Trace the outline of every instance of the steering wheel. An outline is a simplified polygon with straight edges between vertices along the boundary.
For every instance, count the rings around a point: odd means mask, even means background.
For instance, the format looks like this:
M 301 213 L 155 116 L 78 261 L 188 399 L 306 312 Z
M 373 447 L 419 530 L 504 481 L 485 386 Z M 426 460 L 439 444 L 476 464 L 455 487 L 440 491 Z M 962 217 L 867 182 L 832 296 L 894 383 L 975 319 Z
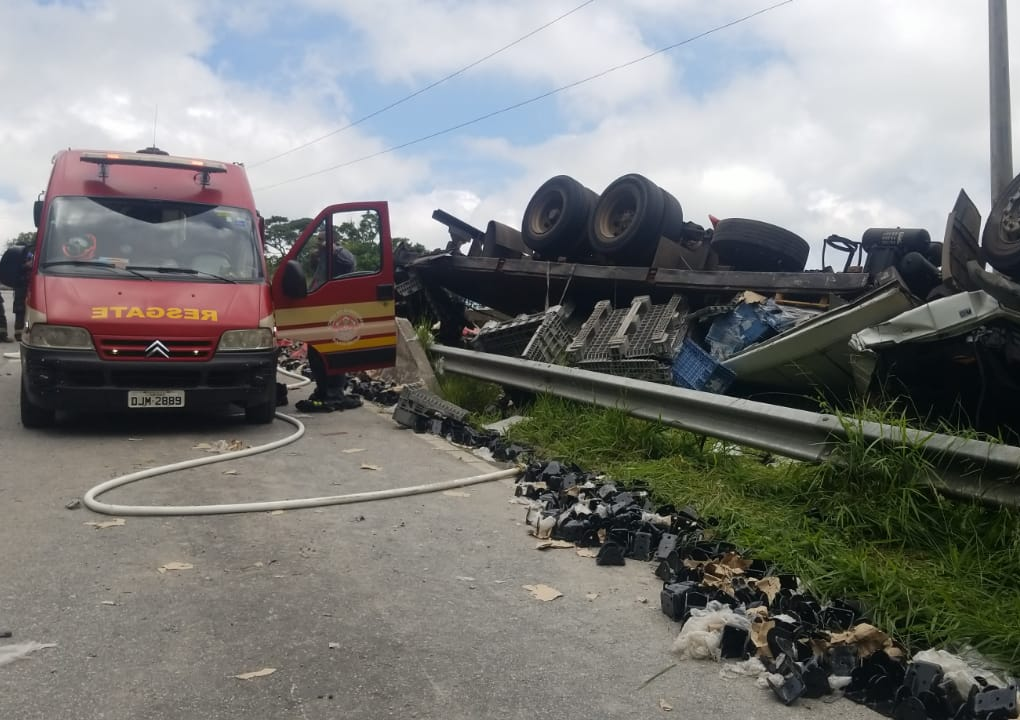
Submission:
M 70 260 L 89 260 L 95 257 L 97 245 L 97 239 L 95 235 L 91 234 L 85 234 L 71 237 L 64 241 L 61 247 L 62 254 Z

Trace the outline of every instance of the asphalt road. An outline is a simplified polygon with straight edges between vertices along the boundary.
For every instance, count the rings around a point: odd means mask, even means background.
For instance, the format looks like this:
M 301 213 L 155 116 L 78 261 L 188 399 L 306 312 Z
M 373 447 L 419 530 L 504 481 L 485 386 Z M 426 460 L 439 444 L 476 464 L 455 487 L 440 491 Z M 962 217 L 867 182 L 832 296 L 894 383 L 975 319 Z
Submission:
M 722 680 L 716 663 L 685 660 L 644 686 L 646 680 L 677 661 L 668 650 L 679 628 L 658 611 L 658 582 L 647 564 L 604 569 L 568 550 L 537 551 L 524 526 L 524 507 L 511 503 L 512 482 L 501 481 L 444 494 L 322 509 L 199 518 L 127 518 L 123 525 L 100 529 L 84 524 L 110 519 L 64 506 L 100 481 L 152 465 L 205 456 L 197 443 L 239 439 L 251 446 L 284 436 L 290 426 L 248 427 L 239 418 L 142 415 L 67 417 L 53 431 L 25 431 L 18 422 L 19 363 L 0 358 L 0 628 L 14 633 L 0 645 L 36 640 L 57 645 L 0 668 L 0 718 L 15 720 L 95 718 L 104 720 L 261 718 L 305 720 L 324 718 L 669 718 L 869 718 L 878 716 L 848 701 L 803 701 L 788 709 L 750 679 Z M 403 431 L 382 410 L 367 406 L 358 410 L 303 418 L 309 431 L 299 443 L 265 454 L 155 479 L 111 493 L 110 502 L 189 504 L 329 495 L 469 476 L 493 470 L 493 466 L 434 437 Z M 564 593 L 551 603 L 535 600 L 522 586 L 541 582 Z M 194 568 L 160 573 L 157 568 L 178 561 Z M 268 668 L 276 671 L 247 681 L 234 676 Z

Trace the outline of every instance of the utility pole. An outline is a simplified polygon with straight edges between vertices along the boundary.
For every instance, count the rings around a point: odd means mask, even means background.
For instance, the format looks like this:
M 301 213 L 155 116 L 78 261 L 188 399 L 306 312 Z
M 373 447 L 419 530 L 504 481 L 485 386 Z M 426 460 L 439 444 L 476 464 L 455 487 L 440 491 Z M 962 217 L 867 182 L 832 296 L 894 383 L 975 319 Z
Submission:
M 989 0 L 988 6 L 989 40 L 990 117 L 991 200 L 993 204 L 1001 193 L 1013 178 L 1012 160 L 1010 92 L 1007 19 L 1006 0 Z

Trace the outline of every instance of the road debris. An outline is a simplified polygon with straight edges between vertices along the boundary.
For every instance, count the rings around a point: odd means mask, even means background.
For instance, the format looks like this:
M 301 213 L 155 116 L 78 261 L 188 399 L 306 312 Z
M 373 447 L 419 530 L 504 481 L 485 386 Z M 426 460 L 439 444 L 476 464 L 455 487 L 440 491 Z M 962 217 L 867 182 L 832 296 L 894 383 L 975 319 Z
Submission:
M 223 453 L 236 451 L 244 449 L 248 447 L 243 440 L 238 439 L 234 439 L 229 441 L 225 440 L 218 440 L 211 443 L 207 442 L 202 442 L 193 446 L 192 449 L 201 450 L 210 453 Z
M 545 602 L 552 601 L 563 596 L 561 592 L 545 584 L 539 584 L 535 585 L 522 585 L 523 589 L 529 591 L 535 599 Z
M 575 548 L 576 546 L 574 543 L 561 540 L 546 540 L 536 544 L 535 550 L 561 549 Z
M 373 464 L 366 463 L 362 463 L 359 469 L 375 471 L 381 470 L 381 466 Z
M 868 621 L 861 606 L 853 600 L 836 598 L 824 603 L 807 591 L 797 576 L 782 572 L 766 560 L 749 557 L 732 544 L 715 538 L 713 518 L 703 519 L 693 507 L 656 506 L 641 486 L 622 488 L 608 480 L 564 462 L 531 462 L 516 484 L 515 497 L 529 500 L 525 521 L 532 535 L 547 535 L 543 543 L 568 542 L 581 546 L 577 552 L 601 565 L 634 560 L 649 561 L 663 584 L 659 599 L 662 612 L 682 626 L 672 649 L 682 658 L 737 661 L 723 665 L 725 673 L 754 676 L 784 704 L 793 704 L 800 698 L 820 698 L 837 692 L 884 715 L 913 719 L 994 720 L 1017 717 L 1017 687 L 983 670 L 966 670 L 948 654 L 920 654 L 908 662 L 906 650 Z
M 660 698 L 658 702 L 659 708 L 663 711 L 668 712 L 673 710 L 673 706 L 664 699 Z
M 76 510 L 81 508 L 82 506 L 81 500 L 78 498 L 74 498 L 66 503 L 64 507 L 69 510 Z
M 0 645 L 0 667 L 18 660 L 23 659 L 32 653 L 42 649 L 57 647 L 56 643 L 41 643 L 33 641 L 27 641 L 22 643 L 7 645 Z
M 84 525 L 91 526 L 98 530 L 107 528 L 124 526 L 126 521 L 122 518 L 117 518 L 105 521 L 88 521 L 83 523 Z
M 169 562 L 161 566 L 157 569 L 160 574 L 164 574 L 169 571 L 176 571 L 189 570 L 194 568 L 193 564 L 185 562 L 178 562 Z
M 268 676 L 276 672 L 276 668 L 267 667 L 259 670 L 243 673 L 233 676 L 238 679 L 245 680 L 250 680 L 255 678 Z

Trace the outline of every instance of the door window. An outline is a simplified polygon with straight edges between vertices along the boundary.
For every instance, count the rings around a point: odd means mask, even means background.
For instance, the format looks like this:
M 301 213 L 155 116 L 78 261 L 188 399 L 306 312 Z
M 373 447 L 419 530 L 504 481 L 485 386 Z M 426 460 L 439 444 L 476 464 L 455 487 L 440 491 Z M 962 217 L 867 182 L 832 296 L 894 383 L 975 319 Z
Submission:
M 323 286 L 328 280 L 376 274 L 382 270 L 382 251 L 379 214 L 374 211 L 334 213 L 324 218 L 315 229 L 295 257 L 302 267 L 306 278 L 308 293 L 313 292 Z

